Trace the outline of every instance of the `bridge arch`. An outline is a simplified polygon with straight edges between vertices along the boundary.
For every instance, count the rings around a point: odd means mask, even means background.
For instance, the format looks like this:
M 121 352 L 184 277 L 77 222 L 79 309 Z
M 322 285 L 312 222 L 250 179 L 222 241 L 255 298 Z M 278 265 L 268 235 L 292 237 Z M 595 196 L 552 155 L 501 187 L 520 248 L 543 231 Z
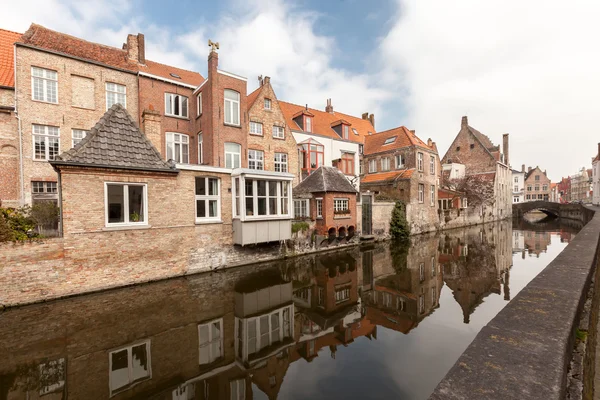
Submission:
M 561 204 L 559 203 L 544 201 L 529 201 L 531 202 L 517 203 L 513 204 L 513 215 L 520 217 L 531 211 L 537 210 L 542 212 L 549 216 L 556 217 L 560 217 L 561 212 L 560 211 Z

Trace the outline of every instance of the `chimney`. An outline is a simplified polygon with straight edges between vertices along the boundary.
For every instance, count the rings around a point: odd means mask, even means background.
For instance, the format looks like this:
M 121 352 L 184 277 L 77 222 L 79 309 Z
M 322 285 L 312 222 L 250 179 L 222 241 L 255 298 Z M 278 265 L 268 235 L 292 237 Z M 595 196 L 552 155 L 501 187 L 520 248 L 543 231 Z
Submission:
M 263 76 L 261 75 L 258 76 L 259 87 L 262 87 L 264 82 Z
M 463 127 L 467 127 L 468 125 L 468 120 L 467 116 L 463 116 L 461 122 L 461 128 Z
M 547 175 L 547 172 L 546 171 L 548 170 L 544 170 L 544 175 L 548 176 Z
M 127 51 L 128 58 L 133 61 L 137 62 L 141 64 L 145 64 L 145 39 L 143 34 L 139 33 L 137 35 L 129 34 L 127 38 L 127 43 L 123 46 Z
M 598 143 L 598 155 L 600 155 L 600 143 Z
M 218 61 L 218 53 L 213 49 L 212 49 L 209 54 L 208 59 L 208 78 L 211 79 L 216 79 L 217 75 Z
M 369 117 L 369 119 L 374 129 L 375 127 L 375 121 L 374 114 L 370 114 Z
M 524 163 L 523 165 L 522 163 L 522 168 L 521 172 L 525 173 L 525 168 L 526 168 Z
M 146 136 L 158 151 L 164 156 L 164 152 L 162 151 L 161 116 L 160 112 L 154 110 L 152 105 L 150 105 L 149 108 L 144 110 L 142 114 L 142 124 L 143 130 Z
M 531 172 L 532 168 L 530 165 L 528 168 L 528 172 Z
M 270 78 L 269 76 L 265 76 L 263 82 L 263 84 L 270 84 Z
M 432 147 L 432 142 L 431 138 L 428 138 L 427 143 L 428 147 Z
M 503 135 L 503 147 L 504 161 L 506 165 L 510 165 L 509 160 L 509 135 L 510 134 L 506 133 L 504 134 Z
M 368 120 L 369 118 L 368 119 L 369 113 L 367 112 L 362 114 L 362 119 L 364 120 Z
M 330 98 L 328 99 L 327 100 L 327 104 L 325 110 L 328 113 L 333 114 L 333 109 L 331 101 L 331 98 Z

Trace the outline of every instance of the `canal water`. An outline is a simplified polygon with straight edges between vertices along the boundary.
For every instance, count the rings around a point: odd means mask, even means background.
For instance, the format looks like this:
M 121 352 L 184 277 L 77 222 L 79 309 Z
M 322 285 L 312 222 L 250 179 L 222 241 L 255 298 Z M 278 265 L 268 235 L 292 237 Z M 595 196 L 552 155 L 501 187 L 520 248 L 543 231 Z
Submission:
M 568 244 L 579 228 L 554 224 L 514 226 L 505 222 L 449 231 L 439 235 L 414 237 L 409 245 L 367 244 L 349 250 L 302 257 L 282 262 L 219 271 L 7 310 L 0 314 L 0 399 L 161 399 L 168 400 L 209 399 L 425 399 L 483 327 Z

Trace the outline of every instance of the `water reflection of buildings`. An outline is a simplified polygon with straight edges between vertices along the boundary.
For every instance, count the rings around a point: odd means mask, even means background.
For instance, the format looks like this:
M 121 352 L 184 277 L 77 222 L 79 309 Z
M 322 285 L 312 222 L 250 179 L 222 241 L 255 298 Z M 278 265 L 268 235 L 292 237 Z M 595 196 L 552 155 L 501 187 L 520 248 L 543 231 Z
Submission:
M 249 399 L 254 397 L 253 391 L 260 390 L 271 400 L 277 397 L 291 364 L 302 358 L 309 362 L 324 354 L 335 359 L 339 346 L 347 346 L 359 338 L 377 339 L 378 326 L 406 334 L 440 306 L 440 294 L 445 281 L 465 313 L 465 321 L 486 295 L 502 291 L 508 298 L 511 234 L 505 227 L 492 231 L 476 228 L 451 232 L 440 237 L 416 236 L 409 247 L 374 244 L 367 248 L 298 258 L 268 267 L 248 267 L 217 273 L 194 276 L 6 311 L 0 326 L 0 354 L 7 355 L 0 365 L 0 399 L 64 399 L 69 398 L 185 400 L 194 399 Z

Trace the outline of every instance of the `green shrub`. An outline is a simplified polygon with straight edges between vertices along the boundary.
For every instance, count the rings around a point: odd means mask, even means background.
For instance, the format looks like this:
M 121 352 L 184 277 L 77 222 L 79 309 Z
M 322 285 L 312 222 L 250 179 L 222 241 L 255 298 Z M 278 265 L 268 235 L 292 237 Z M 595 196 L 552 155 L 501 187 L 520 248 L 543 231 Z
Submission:
M 56 203 L 51 201 L 43 201 L 34 204 L 31 208 L 31 217 L 37 226 L 44 228 L 53 228 L 58 225 L 59 217 L 59 209 Z M 139 214 L 138 219 L 139 221 Z
M 21 241 L 40 236 L 35 232 L 36 222 L 31 215 L 31 208 L 27 206 L 16 209 L 8 208 L 0 208 L 0 214 L 2 222 L 0 222 L 0 241 Z
M 400 201 L 396 201 L 395 207 L 392 211 L 392 215 L 390 225 L 390 233 L 393 239 L 398 240 L 406 240 L 410 235 L 410 229 L 407 222 L 406 217 L 406 207 L 404 203 Z
M 292 223 L 292 233 L 296 233 L 300 231 L 304 232 L 305 231 L 309 229 L 309 224 L 306 222 L 296 222 Z

